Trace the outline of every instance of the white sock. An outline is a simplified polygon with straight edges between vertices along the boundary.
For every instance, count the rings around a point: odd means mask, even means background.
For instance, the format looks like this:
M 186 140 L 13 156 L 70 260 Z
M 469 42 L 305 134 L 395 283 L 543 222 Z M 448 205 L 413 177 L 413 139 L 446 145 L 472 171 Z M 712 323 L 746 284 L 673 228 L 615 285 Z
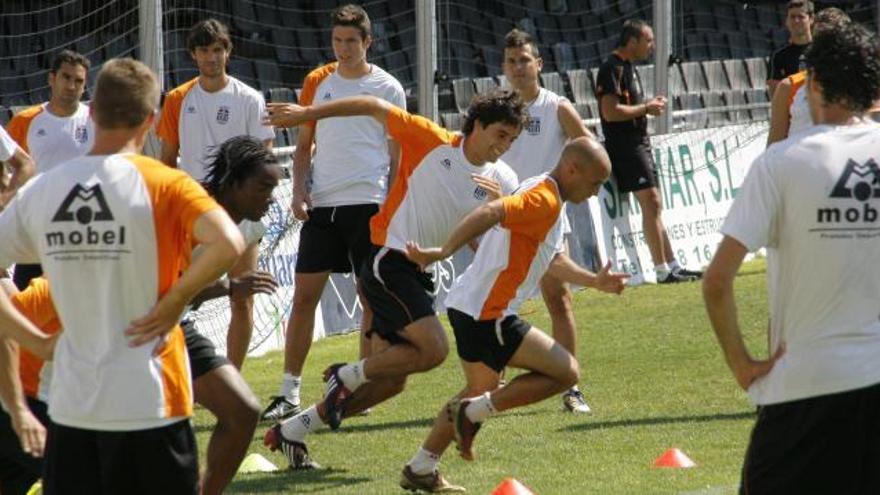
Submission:
M 425 448 L 420 448 L 413 458 L 409 461 L 408 465 L 413 473 L 419 475 L 429 474 L 436 470 L 441 458 L 438 455 L 424 449 Z
M 663 263 L 661 264 L 655 265 L 654 269 L 656 273 L 658 281 L 665 279 L 669 275 L 670 271 L 669 264 Z
M 671 262 L 666 263 L 669 267 L 670 271 L 674 272 L 679 270 L 683 268 L 681 266 L 678 261 L 679 260 L 674 260 Z
M 576 384 L 568 390 L 572 392 L 579 391 L 579 388 L 577 384 Z
M 307 434 L 318 430 L 325 425 L 324 421 L 319 416 L 316 406 L 313 405 L 300 414 L 286 420 L 281 425 L 281 433 L 286 439 L 294 441 L 303 442 Z
M 364 374 L 364 368 L 365 358 L 356 363 L 350 363 L 341 367 L 338 372 L 339 376 L 346 388 L 353 392 L 355 390 L 363 384 L 369 381 Z
M 491 401 L 490 394 L 491 393 L 487 392 L 482 395 L 474 399 L 470 399 L 470 403 L 466 406 L 465 413 L 468 418 L 473 422 L 483 422 L 491 415 L 497 412 Z
M 279 395 L 288 399 L 292 404 L 300 404 L 300 390 L 302 381 L 300 376 L 295 376 L 287 372 L 285 372 L 283 376 L 283 380 L 280 388 Z

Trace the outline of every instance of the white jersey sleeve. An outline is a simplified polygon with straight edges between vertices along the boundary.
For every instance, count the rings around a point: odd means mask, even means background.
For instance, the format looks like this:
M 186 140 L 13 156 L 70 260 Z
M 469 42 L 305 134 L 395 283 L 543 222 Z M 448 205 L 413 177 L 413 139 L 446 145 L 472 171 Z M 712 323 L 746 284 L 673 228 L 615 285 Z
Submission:
M 0 125 L 0 161 L 6 161 L 10 159 L 15 153 L 18 148 L 18 146 L 15 142 L 4 129 Z
M 780 193 L 776 184 L 770 174 L 767 165 L 768 153 L 772 153 L 772 149 L 759 156 L 752 165 L 734 202 L 730 209 L 721 229 L 722 233 L 739 241 L 751 251 L 755 251 L 763 247 L 773 247 L 776 243 L 777 218 L 780 207 Z
M 0 214 L 0 232 L 3 232 L 3 240 L 0 244 L 0 269 L 5 269 L 16 263 L 40 263 L 37 247 L 27 228 L 28 224 L 25 214 L 28 208 L 24 202 L 22 194 L 34 181 L 30 181 L 22 187 L 16 196 Z

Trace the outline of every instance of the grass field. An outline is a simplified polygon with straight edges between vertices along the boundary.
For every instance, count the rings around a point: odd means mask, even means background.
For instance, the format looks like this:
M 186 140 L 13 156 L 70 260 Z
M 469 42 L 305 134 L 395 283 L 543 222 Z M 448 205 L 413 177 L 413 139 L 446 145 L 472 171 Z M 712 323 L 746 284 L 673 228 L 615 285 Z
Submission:
M 506 477 L 515 477 L 538 494 L 734 494 L 755 411 L 726 368 L 705 314 L 699 283 L 671 286 L 646 286 L 629 289 L 619 297 L 583 290 L 574 297 L 579 336 L 578 355 L 582 371 L 582 387 L 593 410 L 590 416 L 576 416 L 564 413 L 558 398 L 497 416 L 486 423 L 476 442 L 477 461 L 471 463 L 461 460 L 452 446 L 442 461 L 441 470 L 449 480 L 467 487 L 469 493 L 487 494 Z M 464 383 L 454 348 L 442 367 L 412 378 L 405 393 L 374 409 L 370 416 L 347 420 L 338 432 L 326 431 L 310 436 L 310 453 L 325 469 L 307 472 L 282 471 L 238 476 L 228 491 L 232 493 L 284 493 L 385 494 L 402 492 L 397 484 L 400 471 L 418 448 L 438 410 Z M 763 260 L 746 264 L 736 282 L 740 322 L 752 350 L 759 354 L 764 351 L 767 314 Z M 304 375 L 304 404 L 312 403 L 321 393 L 320 373 L 328 363 L 354 359 L 358 339 L 347 336 L 321 340 L 313 346 Z M 280 352 L 247 361 L 244 374 L 263 404 L 277 391 L 283 362 Z M 652 460 L 670 447 L 679 447 L 698 464 L 692 469 L 653 469 Z M 195 421 L 200 450 L 203 454 L 214 418 L 205 410 L 198 409 Z M 539 328 L 549 329 L 549 321 L 541 301 L 528 305 L 523 316 Z M 279 467 L 287 468 L 284 456 L 268 452 L 261 444 L 266 427 L 259 426 L 250 451 L 263 454 Z

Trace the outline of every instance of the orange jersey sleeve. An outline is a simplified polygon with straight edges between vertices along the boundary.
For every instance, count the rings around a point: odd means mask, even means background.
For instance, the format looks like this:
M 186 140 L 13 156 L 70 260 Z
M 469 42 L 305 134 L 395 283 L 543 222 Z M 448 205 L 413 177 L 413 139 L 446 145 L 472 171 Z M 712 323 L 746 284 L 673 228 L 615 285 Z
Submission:
M 806 81 L 806 77 L 807 71 L 805 70 L 794 74 L 788 77 L 788 78 L 791 85 L 788 101 L 789 108 L 793 104 L 796 95 L 800 87 L 803 86 Z
M 169 144 L 176 145 L 180 143 L 179 130 L 180 114 L 183 101 L 186 96 L 198 81 L 197 77 L 172 90 L 166 96 L 162 108 L 160 118 L 157 124 L 156 133 L 158 137 Z
M 8 123 L 6 129 L 11 138 L 27 153 L 31 153 L 27 141 L 27 135 L 31 123 L 36 116 L 43 111 L 42 105 L 35 105 L 15 114 Z
M 318 68 L 309 73 L 304 80 L 302 89 L 299 98 L 299 104 L 303 106 L 313 105 L 317 89 L 321 82 L 333 73 L 337 67 L 337 63 L 335 62 Z M 309 121 L 305 124 L 314 129 L 318 123 L 314 121 Z
M 57 333 L 61 328 L 54 305 L 51 298 L 47 279 L 40 277 L 32 280 L 27 288 L 11 297 L 12 303 L 22 314 L 43 331 L 48 334 Z M 19 373 L 25 395 L 33 398 L 37 397 L 39 386 L 39 377 L 43 364 L 43 360 L 34 355 L 27 350 L 19 347 Z
M 547 178 L 541 183 L 519 194 L 506 196 L 501 199 L 505 214 L 501 226 L 514 232 L 525 235 L 533 239 L 542 240 L 550 229 L 557 221 L 561 208 L 561 202 L 552 179 Z

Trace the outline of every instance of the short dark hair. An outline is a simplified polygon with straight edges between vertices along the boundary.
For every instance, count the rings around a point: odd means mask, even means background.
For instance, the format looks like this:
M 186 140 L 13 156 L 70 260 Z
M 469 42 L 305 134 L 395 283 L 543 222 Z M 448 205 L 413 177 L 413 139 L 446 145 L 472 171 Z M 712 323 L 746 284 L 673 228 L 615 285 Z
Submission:
M 261 141 L 254 137 L 245 135 L 240 135 L 228 139 L 213 149 L 207 167 L 207 173 L 202 183 L 206 190 L 213 196 L 229 186 L 240 183 L 253 175 L 260 166 L 278 163 L 278 159 Z
M 814 37 L 811 45 L 805 53 L 805 61 L 811 77 L 820 84 L 823 100 L 828 103 L 838 104 L 853 112 L 863 112 L 869 109 L 880 96 L 880 42 L 877 35 L 857 23 L 850 23 L 822 30 Z
M 529 45 L 531 54 L 536 58 L 539 58 L 540 56 L 538 47 L 531 34 L 518 28 L 514 28 L 505 35 L 505 49 L 510 48 L 520 48 Z
M 69 49 L 65 49 L 58 53 L 53 60 L 50 69 L 49 73 L 55 73 L 60 69 L 62 64 L 66 63 L 73 66 L 80 65 L 84 67 L 88 71 L 91 66 L 89 59 L 79 53 Z
M 836 7 L 829 7 L 824 9 L 823 9 L 816 14 L 813 27 L 813 33 L 815 34 L 817 29 L 835 28 L 835 27 L 852 22 L 851 17 L 844 11 Z
M 628 19 L 623 24 L 618 42 L 618 47 L 621 48 L 626 46 L 630 39 L 640 40 L 642 37 L 644 28 L 650 25 L 645 21 L 640 19 Z
M 803 8 L 808 15 L 814 15 L 815 9 L 813 2 L 809 0 L 790 0 L 787 5 L 787 11 L 796 8 Z
M 331 13 L 331 28 L 337 26 L 352 27 L 356 28 L 360 31 L 362 40 L 365 40 L 372 35 L 371 22 L 367 13 L 362 7 L 352 4 L 347 4 L 334 9 Z
M 198 47 L 206 47 L 211 45 L 216 42 L 220 42 L 228 52 L 232 49 L 232 43 L 228 28 L 225 24 L 214 18 L 208 18 L 197 23 L 191 28 L 188 34 L 186 43 L 188 52 L 193 52 Z
M 528 115 L 525 104 L 517 91 L 509 89 L 502 89 L 496 88 L 487 92 L 475 96 L 467 109 L 462 128 L 462 132 L 466 135 L 470 135 L 474 128 L 475 122 L 479 121 L 483 127 L 499 122 L 515 126 L 521 129 L 525 126 L 528 120 Z

